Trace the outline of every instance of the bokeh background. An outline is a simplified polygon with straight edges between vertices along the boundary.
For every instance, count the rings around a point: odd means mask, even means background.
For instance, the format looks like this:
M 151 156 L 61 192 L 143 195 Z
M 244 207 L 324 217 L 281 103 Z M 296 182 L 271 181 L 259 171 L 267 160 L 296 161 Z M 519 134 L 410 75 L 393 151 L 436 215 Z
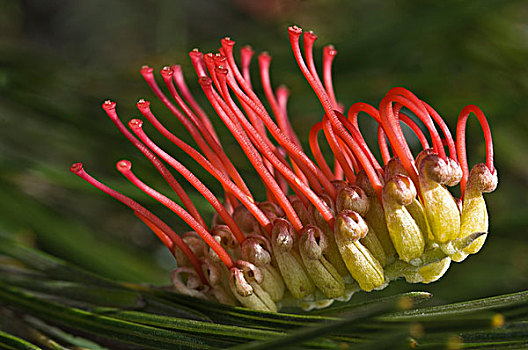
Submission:
M 190 139 L 148 89 L 137 70 L 146 63 L 158 70 L 166 64 L 182 64 L 192 91 L 205 103 L 186 53 L 197 46 L 205 52 L 218 50 L 219 39 L 228 34 L 241 46 L 250 43 L 257 52 L 267 50 L 273 56 L 272 77 L 273 85 L 286 84 L 291 90 L 290 119 L 305 145 L 310 126 L 322 117 L 322 109 L 295 64 L 288 41 L 287 28 L 291 23 L 317 32 L 316 62 L 320 63 L 322 46 L 332 42 L 339 52 L 334 67 L 334 80 L 338 99 L 346 106 L 361 100 L 376 105 L 392 86 L 406 86 L 437 109 L 453 131 L 459 111 L 467 104 L 476 104 L 484 110 L 492 127 L 499 180 L 498 190 L 486 196 L 491 218 L 490 234 L 482 251 L 461 264 L 454 264 L 441 280 L 430 285 L 409 285 L 401 280 L 367 298 L 409 290 L 431 290 L 439 301 L 465 300 L 528 288 L 528 125 L 526 107 L 528 95 L 528 4 L 524 1 L 416 1 L 276 0 L 164 1 L 144 0 L 42 1 L 0 0 L 0 175 L 0 237 L 12 237 L 90 270 L 123 281 L 166 284 L 174 262 L 152 233 L 125 207 L 94 189 L 67 171 L 71 163 L 82 160 L 87 170 L 106 183 L 122 191 L 164 217 L 178 232 L 187 230 L 179 220 L 134 188 L 115 170 L 115 161 L 125 158 L 132 160 L 137 174 L 154 187 L 165 191 L 168 187 L 141 154 L 121 136 L 99 106 L 108 97 L 118 102 L 118 111 L 123 120 L 140 116 L 134 105 L 138 98 L 153 99 L 153 111 L 185 140 Z M 262 187 L 238 147 L 216 119 L 225 147 L 254 191 L 262 197 Z M 467 133 L 470 164 L 484 160 L 483 136 L 476 120 L 471 118 Z M 219 194 L 219 185 L 158 136 L 157 140 L 192 169 Z M 359 123 L 375 151 L 374 126 L 364 117 Z M 187 186 L 198 207 L 210 218 L 213 212 L 203 199 Z

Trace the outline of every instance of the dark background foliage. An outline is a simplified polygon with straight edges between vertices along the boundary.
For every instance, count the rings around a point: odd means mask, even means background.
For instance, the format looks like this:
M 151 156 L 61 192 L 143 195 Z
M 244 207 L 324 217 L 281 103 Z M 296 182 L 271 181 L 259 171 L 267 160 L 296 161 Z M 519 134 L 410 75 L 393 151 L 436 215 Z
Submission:
M 316 57 L 319 64 L 322 45 L 332 43 L 339 51 L 333 71 L 338 98 L 346 107 L 360 100 L 376 105 L 392 86 L 405 86 L 435 107 L 454 131 L 458 113 L 467 103 L 481 106 L 492 127 L 499 180 L 498 190 L 486 197 L 491 218 L 490 236 L 481 253 L 453 266 L 441 280 L 431 285 L 409 285 L 398 281 L 381 293 L 388 294 L 411 289 L 431 290 L 439 301 L 462 300 L 524 289 L 528 286 L 528 244 L 525 237 L 528 217 L 528 155 L 528 126 L 524 107 L 528 97 L 528 5 L 521 1 L 407 1 L 283 0 L 160 1 L 148 0 L 116 1 L 30 1 L 0 0 L 0 231 L 90 270 L 124 281 L 166 283 L 173 262 L 149 230 L 127 209 L 68 173 L 70 163 L 81 160 L 92 174 L 152 208 L 182 233 L 187 228 L 161 207 L 132 187 L 115 170 L 115 162 L 124 157 L 133 161 L 137 173 L 156 188 L 168 188 L 148 162 L 118 133 L 99 106 L 108 97 L 118 102 L 118 111 L 125 121 L 140 114 L 133 108 L 138 97 L 152 98 L 154 111 L 183 138 L 187 137 L 167 111 L 157 102 L 137 71 L 142 64 L 150 64 L 157 71 L 165 64 L 182 63 L 189 85 L 203 102 L 187 53 L 196 46 L 205 52 L 217 50 L 220 38 L 228 34 L 240 45 L 251 44 L 257 52 L 267 50 L 273 55 L 272 79 L 275 86 L 283 82 L 291 89 L 290 118 L 304 143 L 311 125 L 322 117 L 322 110 L 293 60 L 287 37 L 287 25 L 295 24 L 318 33 Z M 215 120 L 228 153 L 256 193 L 262 193 L 258 180 L 227 131 Z M 470 164 L 484 160 L 484 143 L 478 123 L 472 119 L 467 130 Z M 182 154 L 178 156 L 220 194 L 218 185 Z M 374 150 L 374 127 L 365 117 L 360 123 Z M 212 210 L 193 190 L 188 190 L 200 209 L 211 217 Z M 178 155 L 160 136 L 157 140 Z

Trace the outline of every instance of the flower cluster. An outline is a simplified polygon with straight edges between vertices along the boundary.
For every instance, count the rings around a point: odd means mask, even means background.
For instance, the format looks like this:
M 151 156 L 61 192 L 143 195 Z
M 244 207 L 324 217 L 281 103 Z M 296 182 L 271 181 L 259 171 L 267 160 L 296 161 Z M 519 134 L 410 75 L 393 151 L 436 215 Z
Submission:
M 322 104 L 324 117 L 310 129 L 309 144 L 315 161 L 306 155 L 289 122 L 286 108 L 289 92 L 282 86 L 273 91 L 269 73 L 271 58 L 266 52 L 258 56 L 260 79 L 273 119 L 253 90 L 250 75 L 251 47 L 242 47 L 240 69 L 234 58 L 234 40 L 222 39 L 220 52 L 203 54 L 196 49 L 189 53 L 202 89 L 215 112 L 232 134 L 258 174 L 266 190 L 267 200 L 258 202 L 225 152 L 208 116 L 191 95 L 179 66 L 163 67 L 161 74 L 170 98 L 158 86 L 151 68 L 144 66 L 140 71 L 153 92 L 182 124 L 197 144 L 198 149 L 184 142 L 164 127 L 151 111 L 149 102 L 142 99 L 136 104 L 139 111 L 156 129 L 217 179 L 226 194 L 222 201 L 190 171 L 151 140 L 142 128 L 143 121 L 133 118 L 125 127 L 118 117 L 115 102 L 104 101 L 103 108 L 117 128 L 149 159 L 180 199 L 180 205 L 147 185 L 134 175 L 130 161 L 120 160 L 116 167 L 130 182 L 180 216 L 194 230 L 178 235 L 168 225 L 138 203 L 94 179 L 77 163 L 70 168 L 72 172 L 131 208 L 137 217 L 150 227 L 176 258 L 179 267 L 172 273 L 172 282 L 177 291 L 198 297 L 260 310 L 276 311 L 281 305 L 298 305 L 306 309 L 327 306 L 334 300 L 348 300 L 356 290 L 369 291 L 384 288 L 392 280 L 403 277 L 410 283 L 428 283 L 439 279 L 454 261 L 459 262 L 480 250 L 488 233 L 488 215 L 482 194 L 496 189 L 497 180 L 490 129 L 482 111 L 474 105 L 466 106 L 459 115 L 455 141 L 440 114 L 405 88 L 393 88 L 383 98 L 378 109 L 366 103 L 353 104 L 345 117 L 343 105 L 337 102 L 332 85 L 332 62 L 337 52 L 331 45 L 323 49 L 323 81 L 318 75 L 313 58 L 314 34 L 294 26 L 289 28 L 289 36 L 296 62 Z M 470 113 L 475 114 L 483 129 L 486 145 L 486 162 L 468 169 L 465 145 L 465 125 Z M 165 164 L 178 172 L 202 194 L 217 212 L 212 223 L 208 225 Z M 359 129 L 357 118 L 362 112 L 378 122 L 378 139 L 384 166 L 380 165 L 368 147 Z M 404 137 L 401 122 L 412 129 L 424 149 L 415 158 Z M 322 130 L 333 154 L 333 170 L 320 151 L 318 133 Z M 461 199 L 455 198 L 447 188 L 459 184 Z M 428 130 L 428 139 L 416 122 L 418 118 Z M 304 58 L 299 47 L 302 34 Z

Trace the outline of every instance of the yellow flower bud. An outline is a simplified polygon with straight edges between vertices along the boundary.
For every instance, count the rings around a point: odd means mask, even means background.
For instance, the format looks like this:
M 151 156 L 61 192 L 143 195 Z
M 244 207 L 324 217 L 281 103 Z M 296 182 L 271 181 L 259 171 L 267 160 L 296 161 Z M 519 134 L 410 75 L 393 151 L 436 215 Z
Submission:
M 443 243 L 456 239 L 459 235 L 460 229 L 460 212 L 453 197 L 443 184 L 447 183 L 452 177 L 451 169 L 445 161 L 436 155 L 430 154 L 423 157 L 419 163 L 419 179 L 424 208 L 427 220 L 432 233 L 436 242 Z
M 314 292 L 315 287 L 303 265 L 302 260 L 295 248 L 296 238 L 290 223 L 286 220 L 282 219 L 277 219 L 273 222 L 272 235 L 272 251 L 287 288 L 294 297 L 298 299 L 304 298 Z
M 229 282 L 230 288 L 236 299 L 244 306 L 255 310 L 277 312 L 277 307 L 269 295 L 260 285 L 262 277 L 258 268 L 252 264 L 244 261 L 237 261 L 237 267 L 231 268 Z
M 272 259 L 270 254 L 271 250 L 271 246 L 268 240 L 264 236 L 258 235 L 249 235 L 243 243 L 241 251 L 243 259 L 255 265 L 259 268 L 263 278 L 262 279 L 261 286 L 270 296 L 273 301 L 279 301 L 284 295 L 285 288 L 283 280 L 280 274 L 271 264 Z
M 345 288 L 345 284 L 342 278 L 336 269 L 323 255 L 327 248 L 326 238 L 322 231 L 317 227 L 309 224 L 302 229 L 299 245 L 299 251 L 305 267 L 315 285 L 324 293 L 327 298 L 336 298 L 343 295 Z
M 395 175 L 392 179 L 385 184 L 382 195 L 388 231 L 395 248 L 401 260 L 408 262 L 419 257 L 424 253 L 425 241 L 419 227 L 405 206 L 413 202 L 416 197 L 416 190 L 411 180 L 407 176 L 401 175 Z
M 368 178 L 363 170 L 358 173 L 356 182 L 358 186 L 364 190 L 369 200 L 369 209 L 363 217 L 367 223 L 369 228 L 369 232 L 375 232 L 376 236 L 381 244 L 385 253 L 386 259 L 386 264 L 392 263 L 395 259 L 396 251 L 390 237 L 385 218 L 384 210 Z
M 366 235 L 368 228 L 366 223 L 359 214 L 351 211 L 344 211 L 337 216 L 335 223 L 335 237 L 343 260 L 352 276 L 363 290 L 368 291 L 381 287 L 385 283 L 383 268 L 379 262 L 368 249 L 360 243 L 359 239 Z
M 485 201 L 483 197 L 482 193 L 492 192 L 496 187 L 498 183 L 497 170 L 492 174 L 485 164 L 480 163 L 474 166 L 470 173 L 464 194 L 461 221 L 460 238 L 465 238 L 474 233 L 487 233 L 489 226 L 488 214 Z M 478 252 L 484 244 L 487 234 L 483 234 L 466 247 L 452 256 L 453 260 L 459 262 L 463 260 L 470 254 L 474 254 Z

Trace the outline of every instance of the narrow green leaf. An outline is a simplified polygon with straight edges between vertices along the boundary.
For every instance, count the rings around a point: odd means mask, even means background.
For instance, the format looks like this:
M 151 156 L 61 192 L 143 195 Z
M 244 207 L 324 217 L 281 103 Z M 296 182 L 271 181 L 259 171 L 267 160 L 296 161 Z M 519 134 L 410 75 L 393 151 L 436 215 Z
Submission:
M 0 300 L 17 309 L 21 309 L 28 313 L 75 329 L 131 344 L 157 348 L 181 346 L 208 348 L 212 346 L 225 346 L 230 343 L 212 338 L 197 337 L 179 332 L 143 325 L 106 316 L 99 315 L 75 308 L 66 307 L 62 305 L 37 298 L 16 288 L 10 287 L 0 283 Z
M 2 348 L 16 350 L 40 350 L 42 349 L 24 340 L 12 335 L 5 333 L 0 330 L 0 347 Z
M 408 308 L 413 307 L 431 298 L 432 294 L 427 292 L 415 291 L 416 292 L 411 292 L 399 294 L 393 296 L 385 297 L 360 303 L 348 303 L 324 309 L 312 311 L 308 314 L 312 315 L 335 316 L 351 311 L 357 308 L 362 307 L 366 305 L 373 305 L 377 303 L 383 303 L 390 300 L 400 300 L 400 302 L 409 303 Z
M 346 314 L 340 319 L 323 322 L 293 331 L 284 336 L 264 341 L 258 341 L 238 346 L 233 348 L 239 350 L 281 348 L 297 345 L 312 339 L 337 333 L 346 329 L 357 322 L 397 307 L 399 298 L 388 298 L 382 302 L 369 304 L 358 307 Z
M 380 320 L 395 322 L 416 322 L 432 320 L 439 320 L 443 318 L 449 319 L 461 315 L 473 313 L 479 311 L 487 311 L 502 308 L 510 308 L 515 306 L 528 305 L 528 291 L 523 291 L 515 293 L 480 299 L 470 301 L 430 307 L 398 312 L 380 317 Z

